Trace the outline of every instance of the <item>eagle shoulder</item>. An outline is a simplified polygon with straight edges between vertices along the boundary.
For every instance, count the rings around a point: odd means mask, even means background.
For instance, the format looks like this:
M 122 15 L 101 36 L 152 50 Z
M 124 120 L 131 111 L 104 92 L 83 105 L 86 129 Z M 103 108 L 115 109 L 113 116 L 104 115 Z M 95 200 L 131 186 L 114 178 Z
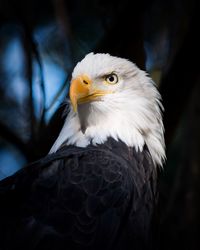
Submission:
M 146 192 L 144 187 L 148 184 L 136 173 L 140 165 L 144 165 L 141 156 L 134 160 L 132 164 L 124 157 L 115 154 L 107 150 L 99 149 L 94 147 L 87 150 L 79 149 L 71 149 L 70 154 L 63 150 L 55 154 L 51 155 L 35 164 L 24 169 L 0 185 L 1 195 L 4 199 L 1 215 L 3 223 L 1 223 L 2 239 L 3 249 L 14 249 L 13 246 L 23 249 L 40 249 L 44 248 L 51 249 L 63 249 L 64 245 L 71 249 L 101 249 L 106 248 L 111 249 L 115 248 L 120 250 L 120 245 L 125 245 L 124 241 L 130 241 L 139 237 L 133 234 L 142 234 L 143 229 L 139 228 L 137 217 L 141 217 L 140 208 L 145 209 L 142 203 L 142 195 Z M 139 233 L 134 230 L 130 232 L 131 227 L 139 229 Z M 6 241 L 9 237 L 13 241 Z

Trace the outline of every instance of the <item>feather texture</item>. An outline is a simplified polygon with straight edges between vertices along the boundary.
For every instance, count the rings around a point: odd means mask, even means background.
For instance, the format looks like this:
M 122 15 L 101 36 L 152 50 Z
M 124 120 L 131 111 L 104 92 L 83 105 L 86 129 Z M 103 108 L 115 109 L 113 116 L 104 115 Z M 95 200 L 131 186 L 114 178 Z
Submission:
M 71 250 L 80 249 L 144 249 L 150 248 L 152 217 L 155 199 L 155 188 L 152 184 L 156 178 L 156 172 L 146 146 L 142 152 L 136 152 L 133 148 L 129 148 L 123 143 L 109 139 L 107 143 L 97 148 L 91 145 L 87 148 L 69 147 L 64 146 L 56 153 L 46 157 L 1 182 L 0 187 L 0 197 L 1 201 L 0 214 L 0 249 L 4 250 L 19 249 L 33 250 L 44 249 L 54 250 L 67 249 Z

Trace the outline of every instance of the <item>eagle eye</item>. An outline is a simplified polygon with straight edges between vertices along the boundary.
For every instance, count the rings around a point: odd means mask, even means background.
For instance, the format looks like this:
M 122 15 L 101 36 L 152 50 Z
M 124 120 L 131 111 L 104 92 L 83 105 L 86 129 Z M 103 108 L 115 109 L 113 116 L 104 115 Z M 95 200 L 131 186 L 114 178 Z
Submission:
M 118 76 L 116 74 L 112 73 L 108 75 L 105 77 L 106 82 L 110 84 L 116 84 L 118 81 Z

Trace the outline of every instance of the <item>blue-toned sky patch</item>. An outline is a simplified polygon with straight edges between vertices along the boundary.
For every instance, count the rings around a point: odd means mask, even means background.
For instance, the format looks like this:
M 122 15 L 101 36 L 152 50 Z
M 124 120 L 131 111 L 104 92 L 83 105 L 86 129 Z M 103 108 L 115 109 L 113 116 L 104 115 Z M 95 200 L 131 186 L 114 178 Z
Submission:
M 19 103 L 21 103 L 28 94 L 28 88 L 27 83 L 25 78 L 24 67 L 25 63 L 24 52 L 21 43 L 20 39 L 17 37 L 13 37 L 7 44 L 7 45 L 4 51 L 3 58 L 3 69 L 6 75 L 6 80 L 5 84 L 7 85 L 5 89 L 5 94 L 13 99 L 14 99 Z
M 13 147 L 9 146 L 5 146 L 2 148 L 0 148 L 0 180 L 4 179 L 4 178 L 13 174 L 24 166 L 26 162 L 24 157 Z

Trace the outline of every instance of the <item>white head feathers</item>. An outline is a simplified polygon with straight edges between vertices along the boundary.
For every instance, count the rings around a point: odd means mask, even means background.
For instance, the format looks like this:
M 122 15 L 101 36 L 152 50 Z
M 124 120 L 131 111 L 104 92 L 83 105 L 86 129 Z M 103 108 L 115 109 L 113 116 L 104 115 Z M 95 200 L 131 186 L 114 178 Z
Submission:
M 95 145 L 103 143 L 110 137 L 116 140 L 121 140 L 129 146 L 134 147 L 138 150 L 142 151 L 144 145 L 146 144 L 155 164 L 161 165 L 165 157 L 165 144 L 164 142 L 162 117 L 161 112 L 162 106 L 160 102 L 161 97 L 152 81 L 145 72 L 141 70 L 133 63 L 125 59 L 111 56 L 108 54 L 96 54 L 90 53 L 80 62 L 75 66 L 72 76 L 72 80 L 83 74 L 87 74 L 91 79 L 93 84 L 104 90 L 112 91 L 112 93 L 101 96 L 100 100 L 90 102 L 78 106 L 78 112 L 76 113 L 71 109 L 68 115 L 58 138 L 54 144 L 50 152 L 55 152 L 64 142 L 67 145 L 76 145 L 81 147 L 85 147 L 90 143 Z M 106 85 L 102 84 L 102 77 L 114 72 L 118 78 L 118 83 L 113 85 Z

